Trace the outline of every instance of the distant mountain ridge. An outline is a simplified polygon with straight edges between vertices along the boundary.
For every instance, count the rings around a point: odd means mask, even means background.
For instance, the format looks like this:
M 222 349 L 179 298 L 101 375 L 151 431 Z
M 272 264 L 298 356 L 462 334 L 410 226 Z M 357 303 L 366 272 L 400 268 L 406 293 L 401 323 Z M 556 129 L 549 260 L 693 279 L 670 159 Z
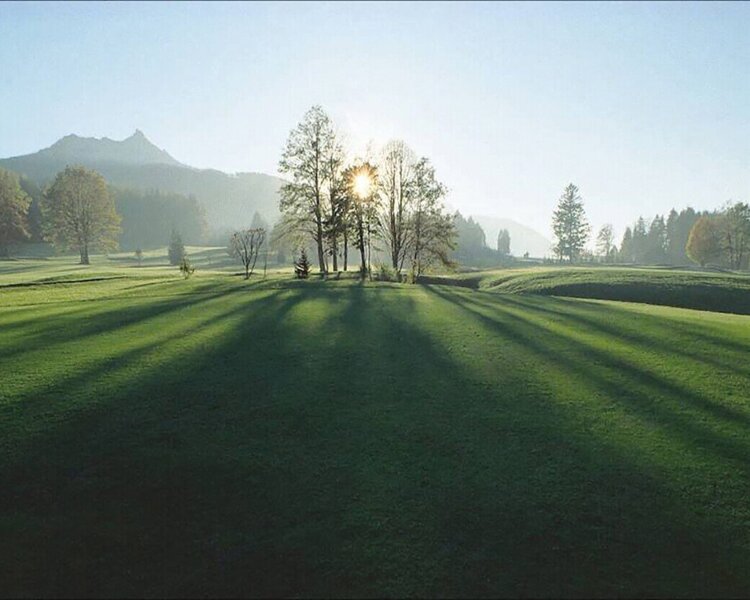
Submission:
M 106 137 L 100 138 L 86 138 L 71 134 L 62 138 L 51 146 L 36 153 L 36 155 L 54 160 L 71 160 L 105 162 L 115 162 L 127 164 L 162 164 L 187 167 L 177 161 L 166 151 L 158 148 L 148 140 L 141 130 L 136 129 L 135 133 L 121 141 L 116 141 Z
M 156 190 L 194 196 L 204 208 L 208 227 L 215 231 L 250 225 L 254 212 L 258 211 L 271 223 L 278 218 L 279 189 L 285 183 L 281 178 L 260 173 L 245 173 L 229 174 L 213 169 L 198 169 L 177 161 L 167 151 L 156 147 L 139 129 L 129 137 L 120 141 L 107 138 L 81 137 L 73 134 L 65 136 L 49 147 L 34 153 L 0 160 L 0 167 L 20 173 L 41 187 L 50 182 L 56 174 L 68 165 L 79 164 L 99 171 L 112 186 L 143 191 Z M 531 256 L 538 257 L 550 254 L 551 242 L 539 233 L 510 219 L 484 216 L 473 216 L 483 229 L 489 246 L 495 248 L 499 229 L 508 229 L 511 236 L 511 252 L 518 257 L 528 251 Z
M 89 138 L 72 135 L 65 136 L 49 147 L 34 153 L 0 160 L 0 167 L 22 174 L 40 186 L 44 186 L 52 180 L 56 174 L 68 165 L 79 164 L 99 171 L 111 185 L 139 190 L 157 190 L 195 196 L 205 210 L 207 223 L 212 230 L 219 230 L 245 225 L 249 226 L 255 211 L 259 212 L 270 222 L 278 217 L 278 191 L 284 181 L 277 177 L 259 173 L 239 173 L 231 175 L 214 169 L 198 169 L 179 162 L 167 152 L 154 145 L 139 129 L 134 134 L 120 142 L 107 138 Z

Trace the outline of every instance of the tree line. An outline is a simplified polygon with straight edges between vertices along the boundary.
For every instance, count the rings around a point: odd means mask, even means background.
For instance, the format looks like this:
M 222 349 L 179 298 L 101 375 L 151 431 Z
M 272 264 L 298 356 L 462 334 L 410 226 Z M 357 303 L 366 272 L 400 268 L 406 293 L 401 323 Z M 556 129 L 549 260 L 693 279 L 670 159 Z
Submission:
M 174 193 L 164 193 L 157 190 L 140 191 L 109 186 L 102 176 L 95 171 L 76 166 L 68 167 L 59 173 L 44 191 L 30 180 L 12 172 L 0 169 L 0 255 L 8 256 L 12 246 L 26 242 L 51 242 L 57 250 L 80 252 L 82 264 L 87 264 L 90 250 L 107 251 L 122 247 L 126 249 L 137 249 L 162 246 L 170 229 L 178 229 L 190 243 L 200 243 L 205 235 L 206 223 L 203 209 L 194 196 L 187 197 Z
M 405 269 L 414 280 L 435 264 L 451 266 L 450 252 L 455 248 L 456 229 L 452 217 L 442 204 L 448 190 L 438 179 L 428 157 L 418 157 L 403 140 L 391 140 L 374 156 L 347 158 L 341 139 L 329 115 L 319 106 L 313 106 L 290 133 L 279 162 L 279 171 L 290 180 L 281 188 L 280 210 L 283 216 L 273 238 L 291 237 L 302 250 L 308 242 L 312 242 L 319 272 L 324 275 L 330 271 L 349 270 L 350 251 L 357 251 L 361 277 L 372 274 L 371 260 L 373 249 L 384 252 L 395 276 L 400 280 Z
M 556 241 L 553 249 L 559 261 L 597 260 L 608 263 L 687 266 L 698 262 L 701 266 L 712 265 L 738 270 L 747 268 L 750 257 L 750 206 L 740 202 L 727 204 L 719 210 L 698 212 L 689 207 L 679 212 L 673 208 L 666 217 L 657 214 L 649 224 L 642 216 L 631 226 L 625 228 L 619 247 L 616 242 L 612 224 L 606 224 L 598 231 L 595 242 L 596 254 L 589 253 L 585 247 L 589 240 L 591 229 L 586 217 L 579 190 L 572 182 L 565 189 L 553 214 L 553 229 Z

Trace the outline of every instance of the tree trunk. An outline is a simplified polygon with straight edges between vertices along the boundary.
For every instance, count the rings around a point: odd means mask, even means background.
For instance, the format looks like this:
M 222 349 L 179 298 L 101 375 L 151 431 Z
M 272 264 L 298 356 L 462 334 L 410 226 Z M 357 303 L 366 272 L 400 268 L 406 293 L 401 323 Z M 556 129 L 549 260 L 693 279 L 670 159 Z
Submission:
M 323 236 L 322 225 L 320 219 L 318 218 L 316 223 L 317 227 L 317 248 L 319 263 L 320 272 L 325 274 L 326 268 L 325 259 L 323 245 Z
M 334 238 L 332 246 L 332 259 L 333 271 L 336 272 L 338 271 L 337 254 L 337 250 L 338 250 L 336 241 Z
M 88 265 L 90 264 L 88 251 L 88 246 L 89 245 L 85 244 L 81 247 L 80 254 L 80 264 L 84 265 Z
M 347 270 L 348 264 L 348 238 L 346 232 L 345 230 L 343 239 L 344 245 L 343 258 L 344 262 L 343 269 L 346 273 Z

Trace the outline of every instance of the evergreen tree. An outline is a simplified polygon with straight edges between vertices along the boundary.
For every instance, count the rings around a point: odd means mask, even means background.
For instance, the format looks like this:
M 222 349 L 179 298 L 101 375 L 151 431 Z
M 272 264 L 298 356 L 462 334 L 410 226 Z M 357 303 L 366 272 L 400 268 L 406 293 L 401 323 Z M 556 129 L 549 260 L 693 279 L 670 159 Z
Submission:
M 507 229 L 501 229 L 498 234 L 497 243 L 497 249 L 500 254 L 504 256 L 509 256 L 511 252 L 511 246 L 510 248 L 511 241 L 510 234 Z
M 620 262 L 630 263 L 634 262 L 633 236 L 631 228 L 627 227 L 624 233 L 620 248 L 619 257 Z
M 565 189 L 553 214 L 553 230 L 557 240 L 555 251 L 561 261 L 565 258 L 572 262 L 578 259 L 589 237 L 590 229 L 585 213 L 578 188 L 571 182 Z
M 644 253 L 644 262 L 647 264 L 661 264 L 667 261 L 667 231 L 665 222 L 662 216 L 657 215 L 653 220 L 646 235 Z
M 294 264 L 294 269 L 296 277 L 300 279 L 307 279 L 309 276 L 310 268 L 310 264 L 308 259 L 307 254 L 304 248 L 301 249 L 300 257 Z
M 632 237 L 632 248 L 633 262 L 638 263 L 643 263 L 645 259 L 647 246 L 646 241 L 647 233 L 647 229 L 645 221 L 643 217 L 639 217 L 634 226 Z
M 186 255 L 185 248 L 181 236 L 177 230 L 173 229 L 172 231 L 171 238 L 168 249 L 169 260 L 171 265 L 180 265 L 183 259 Z

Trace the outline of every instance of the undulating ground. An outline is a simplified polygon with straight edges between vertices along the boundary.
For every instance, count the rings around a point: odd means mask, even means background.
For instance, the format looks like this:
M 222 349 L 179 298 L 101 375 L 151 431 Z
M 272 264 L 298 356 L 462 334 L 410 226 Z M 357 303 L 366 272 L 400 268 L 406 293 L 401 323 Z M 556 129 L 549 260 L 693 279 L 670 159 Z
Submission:
M 202 272 L 185 282 L 165 268 L 101 266 L 76 270 L 76 282 L 58 259 L 49 262 L 19 261 L 0 264 L 0 596 L 175 596 L 750 596 L 750 316 L 608 301 L 475 291 L 456 287 L 334 281 L 297 282 L 282 274 L 247 282 L 227 274 Z

